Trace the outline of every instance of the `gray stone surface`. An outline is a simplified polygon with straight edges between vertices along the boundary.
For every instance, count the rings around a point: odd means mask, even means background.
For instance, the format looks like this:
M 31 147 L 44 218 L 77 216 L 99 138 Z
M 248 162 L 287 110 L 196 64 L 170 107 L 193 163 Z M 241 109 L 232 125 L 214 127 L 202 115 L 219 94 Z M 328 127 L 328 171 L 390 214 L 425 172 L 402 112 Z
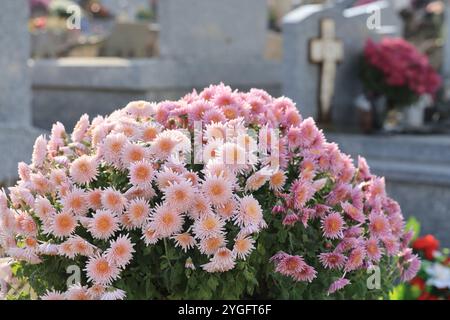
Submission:
M 207 59 L 211 61 L 226 60 L 245 60 L 262 58 L 264 50 L 267 25 L 267 2 L 263 0 L 226 0 L 165 0 L 159 2 L 159 22 L 161 27 L 160 40 L 161 56 L 165 58 L 172 58 L 180 60 L 200 60 Z
M 338 143 L 342 151 L 351 154 L 355 159 L 358 154 L 362 155 L 366 158 L 373 173 L 386 177 L 387 188 L 390 195 L 399 202 L 405 216 L 416 216 L 422 224 L 422 232 L 435 234 L 445 246 L 450 246 L 450 136 L 369 136 L 342 134 L 329 134 L 327 139 Z
M 448 4 L 445 7 L 445 19 L 444 40 L 444 52 L 443 59 L 444 57 L 443 66 L 443 72 L 445 77 L 448 82 L 450 82 L 450 3 L 446 3 Z
M 395 11 L 385 0 L 376 3 L 381 9 L 381 30 L 369 30 L 366 23 L 371 13 L 368 6 L 362 6 L 354 8 L 346 9 L 350 1 L 344 1 L 336 5 L 308 5 L 302 6 L 286 15 L 283 22 L 284 48 L 283 71 L 282 81 L 283 93 L 291 98 L 296 102 L 303 116 L 311 116 L 316 118 L 319 109 L 320 65 L 312 64 L 309 59 L 309 45 L 310 39 L 318 37 L 320 33 L 320 21 L 324 18 L 333 18 L 336 25 L 336 37 L 344 42 L 344 61 L 338 65 L 335 84 L 335 92 L 332 103 L 332 122 L 336 127 L 341 128 L 355 125 L 357 116 L 353 105 L 355 97 L 363 91 L 358 75 L 359 65 L 365 43 L 368 38 L 376 40 L 383 36 L 400 34 L 401 30 L 401 22 Z
M 443 71 L 445 90 L 446 88 L 446 94 L 445 94 L 447 101 L 450 101 L 450 3 L 447 3 L 445 7 L 445 16 L 444 39 L 443 63 L 442 73 Z
M 17 161 L 30 161 L 33 141 L 39 133 L 31 127 L 30 92 L 30 80 L 27 62 L 30 50 L 29 34 L 27 29 L 28 15 L 28 0 L 8 0 L 2 2 L 2 8 L 0 12 L 0 29 L 2 33 L 0 37 L 0 69 L 2 74 L 0 81 L 0 183 L 17 177 Z
M 60 121 L 70 128 L 84 112 L 94 116 L 98 114 L 107 114 L 117 108 L 123 106 L 131 100 L 142 99 L 153 101 L 159 101 L 167 99 L 178 99 L 194 88 L 201 89 L 209 84 L 222 82 L 236 88 L 245 90 L 254 87 L 265 89 L 277 96 L 281 94 L 280 81 L 280 62 L 259 60 L 227 62 L 209 62 L 198 63 L 165 59 L 154 59 L 132 60 L 110 58 L 94 59 L 77 59 L 37 60 L 32 66 L 33 92 L 33 119 L 36 126 L 48 130 L 55 121 Z
M 30 47 L 29 35 L 27 30 L 28 4 L 26 0 L 22 0 L 16 1 L 8 0 L 2 2 L 2 8 L 0 11 L 0 28 L 1 32 L 0 41 L 0 69 L 2 75 L 0 81 L 0 127 L 2 123 L 28 124 L 30 120 L 30 116 L 29 103 L 30 99 L 29 78 L 29 71 L 26 64 L 29 55 Z
M 125 19 L 130 21 L 134 21 L 139 10 L 144 9 L 149 9 L 149 5 L 150 1 L 148 0 L 102 0 L 101 3 L 113 14 L 118 18 Z

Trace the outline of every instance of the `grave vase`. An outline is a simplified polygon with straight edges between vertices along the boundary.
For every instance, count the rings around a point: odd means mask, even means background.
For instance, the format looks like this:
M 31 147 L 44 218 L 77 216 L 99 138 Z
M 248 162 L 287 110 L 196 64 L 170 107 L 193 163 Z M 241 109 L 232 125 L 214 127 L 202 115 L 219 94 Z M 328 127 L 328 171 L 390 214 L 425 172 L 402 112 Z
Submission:
M 410 105 L 402 109 L 403 121 L 403 126 L 406 128 L 419 128 L 424 126 L 425 113 L 425 109 L 432 104 L 432 98 L 428 95 L 424 95 L 419 98 L 417 102 Z

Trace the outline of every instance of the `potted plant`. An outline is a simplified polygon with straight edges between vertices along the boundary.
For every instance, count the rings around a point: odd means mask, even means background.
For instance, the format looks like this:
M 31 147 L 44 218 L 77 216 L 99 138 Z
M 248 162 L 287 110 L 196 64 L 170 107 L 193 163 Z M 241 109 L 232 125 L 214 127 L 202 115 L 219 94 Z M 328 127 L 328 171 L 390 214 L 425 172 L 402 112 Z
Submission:
M 386 194 L 384 178 L 372 175 L 364 158 L 358 158 L 358 166 L 333 143 L 329 143 L 311 118 L 303 119 L 292 101 L 286 97 L 275 98 L 260 89 L 240 93 L 221 83 L 190 94 L 177 101 L 154 103 L 135 101 L 105 117 L 90 118 L 85 114 L 69 134 L 61 123 L 54 124 L 49 140 L 42 136 L 36 140 L 31 164 L 19 163 L 20 181 L 6 192 L 0 192 L 0 244 L 15 262 L 12 268 L 16 277 L 27 281 L 41 299 L 241 299 L 245 298 L 286 299 L 371 299 L 386 298 L 396 280 L 410 280 L 420 267 L 420 260 L 409 248 L 410 232 L 404 228 L 403 217 L 398 203 Z M 381 287 L 375 290 L 367 286 L 368 269 L 377 268 Z
M 415 127 L 422 125 L 424 109 L 430 102 L 430 97 L 434 97 L 441 84 L 440 77 L 430 64 L 428 58 L 417 50 L 412 44 L 401 38 L 383 38 L 380 42 L 376 43 L 370 39 L 367 42 L 364 49 L 361 71 L 361 77 L 365 90 L 371 98 L 385 97 L 387 101 L 387 105 L 386 110 L 394 110 L 402 114 L 404 121 L 404 125 Z

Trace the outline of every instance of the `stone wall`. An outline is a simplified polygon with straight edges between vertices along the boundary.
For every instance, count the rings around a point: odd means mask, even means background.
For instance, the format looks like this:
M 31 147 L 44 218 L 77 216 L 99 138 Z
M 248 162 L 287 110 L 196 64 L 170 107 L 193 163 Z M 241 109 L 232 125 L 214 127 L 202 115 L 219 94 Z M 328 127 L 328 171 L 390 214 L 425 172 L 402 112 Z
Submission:
M 168 99 L 177 99 L 189 92 L 194 88 L 201 89 L 209 84 L 222 82 L 237 89 L 247 90 L 253 87 L 264 88 L 277 97 L 281 92 L 280 81 L 281 73 L 280 63 L 272 61 L 259 60 L 228 63 L 210 62 L 195 63 L 160 59 L 129 60 L 112 58 L 88 59 L 77 59 L 69 58 L 57 60 L 38 60 L 32 65 L 33 109 L 33 121 L 36 126 L 48 130 L 55 121 L 60 121 L 70 129 L 84 112 L 93 116 L 100 114 L 107 114 L 133 100 L 144 99 L 151 101 L 160 101 Z

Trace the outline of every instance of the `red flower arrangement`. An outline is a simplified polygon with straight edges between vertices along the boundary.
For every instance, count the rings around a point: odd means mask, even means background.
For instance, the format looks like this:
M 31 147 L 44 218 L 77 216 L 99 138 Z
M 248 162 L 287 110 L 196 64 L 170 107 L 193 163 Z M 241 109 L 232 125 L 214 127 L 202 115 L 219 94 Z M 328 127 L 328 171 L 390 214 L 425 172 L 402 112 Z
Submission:
M 441 84 L 441 78 L 430 64 L 428 58 L 417 50 L 412 44 L 401 38 L 384 38 L 378 44 L 369 39 L 365 46 L 362 73 L 362 79 L 367 90 L 373 93 L 386 96 L 393 105 L 400 107 L 412 104 L 422 95 L 427 94 L 434 96 Z
M 432 235 L 426 235 L 426 236 L 416 239 L 413 243 L 413 249 L 417 251 L 422 251 L 424 255 L 427 260 L 433 260 L 435 251 L 439 250 L 440 242 Z

